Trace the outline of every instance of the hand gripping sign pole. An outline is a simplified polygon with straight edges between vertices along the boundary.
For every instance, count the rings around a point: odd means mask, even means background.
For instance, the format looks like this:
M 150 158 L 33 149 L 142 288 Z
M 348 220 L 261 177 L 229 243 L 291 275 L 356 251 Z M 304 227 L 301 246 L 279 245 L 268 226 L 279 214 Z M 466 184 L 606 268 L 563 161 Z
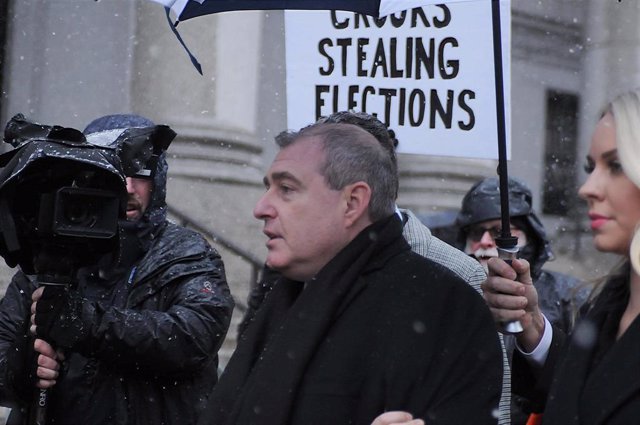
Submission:
M 498 173 L 500 185 L 501 217 L 501 234 L 496 240 L 500 258 L 511 264 L 511 260 L 515 259 L 518 251 L 517 238 L 511 235 L 510 228 L 508 178 L 506 144 L 505 111 L 503 86 L 501 32 L 500 11 L 500 0 L 492 0 L 493 37 L 495 75 L 496 103 L 498 139 Z M 508 333 L 519 333 L 523 331 L 520 321 L 503 322 L 503 332 Z

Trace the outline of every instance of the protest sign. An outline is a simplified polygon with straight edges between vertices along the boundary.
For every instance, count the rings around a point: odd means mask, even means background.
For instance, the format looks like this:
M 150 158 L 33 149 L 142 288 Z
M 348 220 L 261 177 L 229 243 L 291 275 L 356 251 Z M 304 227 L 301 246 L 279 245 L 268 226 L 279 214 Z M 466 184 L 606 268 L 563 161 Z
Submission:
M 498 158 L 496 98 L 491 0 L 470 0 L 416 8 L 377 19 L 365 15 L 336 11 L 285 11 L 288 128 L 301 128 L 319 118 L 341 110 L 354 110 L 375 114 L 395 131 L 400 143 L 398 152 L 478 158 Z M 508 1 L 502 0 L 501 7 L 502 50 L 507 138 L 509 142 L 509 71 L 510 9 Z M 510 155 L 510 142 L 506 153 Z

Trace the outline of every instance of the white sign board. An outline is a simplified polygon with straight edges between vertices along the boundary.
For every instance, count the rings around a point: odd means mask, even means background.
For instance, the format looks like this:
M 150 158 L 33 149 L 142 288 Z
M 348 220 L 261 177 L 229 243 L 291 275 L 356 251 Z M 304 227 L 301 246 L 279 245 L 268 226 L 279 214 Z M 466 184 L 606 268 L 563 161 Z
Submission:
M 285 11 L 288 128 L 298 129 L 336 111 L 351 110 L 372 113 L 394 130 L 399 141 L 398 152 L 477 158 L 498 158 L 496 95 L 494 65 L 491 0 L 469 0 L 423 7 L 398 13 L 377 20 L 369 16 L 337 11 Z M 510 43 L 510 3 L 506 0 L 501 0 L 501 21 L 507 153 L 510 157 L 509 47 Z

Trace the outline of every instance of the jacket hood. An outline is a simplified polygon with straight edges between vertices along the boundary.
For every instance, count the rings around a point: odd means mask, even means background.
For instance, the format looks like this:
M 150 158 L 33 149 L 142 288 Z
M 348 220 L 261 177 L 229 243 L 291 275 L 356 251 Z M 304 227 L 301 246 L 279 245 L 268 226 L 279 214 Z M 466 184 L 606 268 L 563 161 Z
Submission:
M 112 144 L 116 144 L 121 154 L 126 155 L 127 143 L 139 142 L 148 144 L 149 154 L 146 163 L 139 164 L 141 169 L 146 169 L 153 178 L 153 188 L 149 205 L 140 219 L 134 222 L 125 222 L 121 223 L 125 232 L 135 234 L 142 246 L 142 251 L 147 251 L 152 239 L 158 234 L 166 220 L 167 213 L 166 198 L 166 186 L 168 170 L 168 165 L 166 159 L 166 150 L 176 134 L 167 126 L 160 126 L 145 117 L 129 114 L 120 114 L 101 117 L 91 122 L 84 130 L 88 140 L 110 139 Z
M 520 250 L 519 256 L 527 260 L 531 265 L 532 276 L 535 278 L 539 275 L 544 263 L 554 257 L 544 226 L 533 210 L 531 190 L 520 180 L 513 178 L 509 178 L 509 214 L 514 224 L 526 233 L 529 243 Z M 459 229 L 458 238 L 461 247 L 465 247 L 467 235 L 470 226 L 482 222 L 501 218 L 499 178 L 491 177 L 475 183 L 463 198 L 461 209 L 456 219 L 456 223 Z

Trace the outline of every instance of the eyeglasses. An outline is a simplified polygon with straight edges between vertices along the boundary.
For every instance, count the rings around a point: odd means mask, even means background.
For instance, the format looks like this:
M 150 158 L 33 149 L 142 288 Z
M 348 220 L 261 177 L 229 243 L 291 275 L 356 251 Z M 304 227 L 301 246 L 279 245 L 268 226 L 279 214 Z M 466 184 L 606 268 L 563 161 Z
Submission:
M 490 227 L 486 227 L 479 225 L 470 227 L 466 237 L 472 241 L 476 242 L 480 241 L 485 233 L 488 232 L 493 239 L 495 239 L 501 236 L 502 230 L 500 225 Z M 518 228 L 512 225 L 510 228 L 510 233 L 513 235 L 520 231 Z

